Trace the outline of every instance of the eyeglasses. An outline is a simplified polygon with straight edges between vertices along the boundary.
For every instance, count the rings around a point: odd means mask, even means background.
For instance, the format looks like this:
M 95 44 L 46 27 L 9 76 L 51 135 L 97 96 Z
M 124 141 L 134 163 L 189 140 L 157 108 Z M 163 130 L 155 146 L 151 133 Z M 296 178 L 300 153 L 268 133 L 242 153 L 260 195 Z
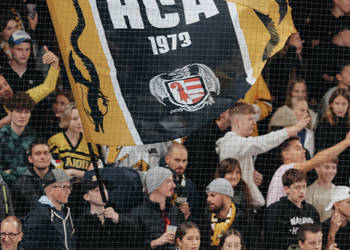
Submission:
M 2 238 L 6 238 L 7 235 L 10 239 L 13 239 L 22 232 L 16 233 L 9 233 L 1 232 L 1 236 Z
M 71 191 L 72 190 L 72 186 L 57 185 L 51 187 L 58 188 L 62 188 L 63 190 L 63 191 L 67 192 L 68 190 Z

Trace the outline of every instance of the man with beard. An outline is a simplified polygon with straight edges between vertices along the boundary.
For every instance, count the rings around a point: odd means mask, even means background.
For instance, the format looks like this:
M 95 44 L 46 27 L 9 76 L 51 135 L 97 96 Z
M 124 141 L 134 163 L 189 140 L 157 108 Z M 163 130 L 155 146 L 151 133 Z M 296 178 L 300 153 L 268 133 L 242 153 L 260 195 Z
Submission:
M 186 147 L 181 144 L 175 143 L 169 147 L 165 160 L 168 167 L 170 169 L 174 172 L 174 182 L 176 186 L 175 191 L 172 197 L 172 205 L 176 205 L 180 210 L 184 214 L 185 218 L 192 221 L 198 218 L 199 202 L 199 194 L 193 181 L 184 176 L 188 162 L 188 153 Z
M 249 224 L 249 217 L 246 217 L 231 200 L 234 196 L 234 192 L 231 184 L 225 178 L 217 178 L 208 185 L 206 190 L 207 194 L 208 212 L 201 221 L 200 227 L 203 241 L 202 240 L 201 246 L 205 249 L 215 249 L 219 246 L 222 235 L 230 228 L 238 229 L 247 243 L 248 241 L 248 232 L 247 227 Z

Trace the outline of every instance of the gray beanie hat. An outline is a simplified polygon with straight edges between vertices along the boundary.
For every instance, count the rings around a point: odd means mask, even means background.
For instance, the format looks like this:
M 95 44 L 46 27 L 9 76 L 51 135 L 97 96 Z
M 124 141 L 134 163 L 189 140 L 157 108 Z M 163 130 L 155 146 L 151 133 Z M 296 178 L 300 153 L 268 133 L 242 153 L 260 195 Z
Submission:
M 230 182 L 223 178 L 216 178 L 218 179 L 214 179 L 208 186 L 207 185 L 206 192 L 213 192 L 226 195 L 232 198 L 233 198 L 234 194 L 234 191 L 232 186 L 230 183 Z
M 162 167 L 154 167 L 149 170 L 146 175 L 145 182 L 148 193 L 149 194 L 150 194 L 158 187 L 171 175 L 173 175 L 173 174 L 169 169 Z

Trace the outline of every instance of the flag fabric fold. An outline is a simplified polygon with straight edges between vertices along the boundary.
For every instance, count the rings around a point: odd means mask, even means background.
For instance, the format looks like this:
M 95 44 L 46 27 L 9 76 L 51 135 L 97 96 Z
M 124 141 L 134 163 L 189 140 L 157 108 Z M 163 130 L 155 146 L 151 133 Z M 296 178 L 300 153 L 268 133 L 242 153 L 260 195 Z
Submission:
M 259 76 L 268 58 L 281 49 L 294 28 L 291 17 L 291 11 L 287 1 L 278 0 L 260 1 L 185 0 L 179 1 L 133 0 L 124 1 L 118 0 L 47 0 L 59 44 L 74 96 L 88 141 L 99 144 L 110 145 L 139 145 L 165 141 L 186 136 L 216 117 L 244 96 Z

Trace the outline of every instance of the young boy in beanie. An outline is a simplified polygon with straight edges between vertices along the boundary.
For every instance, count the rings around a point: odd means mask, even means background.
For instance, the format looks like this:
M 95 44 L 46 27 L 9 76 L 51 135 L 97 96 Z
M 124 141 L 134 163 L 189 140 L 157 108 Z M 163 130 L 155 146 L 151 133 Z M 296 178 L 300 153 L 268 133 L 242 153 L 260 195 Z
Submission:
M 120 221 L 121 217 L 112 207 L 108 207 L 102 200 L 100 189 L 95 175 L 87 179 L 83 179 L 81 189 L 84 199 L 88 204 L 78 219 L 76 229 L 77 249 L 92 249 L 96 250 L 119 249 L 125 249 L 123 240 L 126 238 L 125 233 L 130 233 L 126 230 L 123 230 Z M 103 184 L 105 196 L 108 202 L 108 192 Z
M 174 225 L 175 227 L 185 221 L 184 216 L 178 208 L 171 205 L 169 199 L 174 192 L 175 185 L 173 179 L 173 174 L 169 169 L 162 167 L 154 167 L 148 171 L 145 179 L 146 191 L 148 195 L 143 204 L 133 209 L 130 214 L 131 224 L 135 227 L 132 233 L 132 243 L 136 245 L 130 246 L 139 249 L 173 249 L 175 234 Z

